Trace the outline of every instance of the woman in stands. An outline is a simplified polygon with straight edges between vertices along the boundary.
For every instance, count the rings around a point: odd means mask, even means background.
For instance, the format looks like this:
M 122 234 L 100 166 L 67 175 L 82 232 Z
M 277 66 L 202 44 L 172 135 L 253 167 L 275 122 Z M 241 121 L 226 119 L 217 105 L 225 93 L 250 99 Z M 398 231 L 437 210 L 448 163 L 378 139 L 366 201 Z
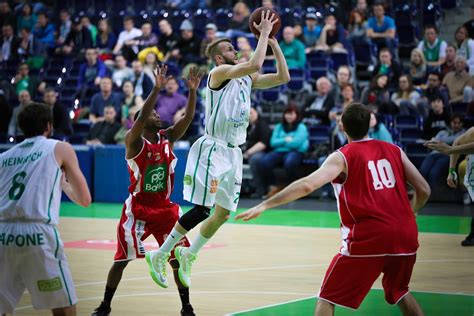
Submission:
M 400 115 L 417 115 L 418 111 L 416 106 L 421 96 L 419 92 L 415 90 L 411 77 L 408 75 L 402 75 L 399 79 L 399 83 L 398 90 L 392 94 L 391 100 L 397 107 Z M 395 109 L 394 112 L 398 112 Z

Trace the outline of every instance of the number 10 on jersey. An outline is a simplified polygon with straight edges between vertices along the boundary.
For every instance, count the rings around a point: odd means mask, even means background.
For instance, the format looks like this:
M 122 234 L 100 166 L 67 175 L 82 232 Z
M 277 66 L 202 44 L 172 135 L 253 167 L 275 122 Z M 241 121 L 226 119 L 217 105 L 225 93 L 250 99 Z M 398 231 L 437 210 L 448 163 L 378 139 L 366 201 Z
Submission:
M 371 173 L 375 190 L 380 190 L 386 188 L 393 188 L 396 182 L 392 167 L 389 161 L 385 159 L 382 159 L 375 162 L 371 160 L 368 163 L 368 168 Z

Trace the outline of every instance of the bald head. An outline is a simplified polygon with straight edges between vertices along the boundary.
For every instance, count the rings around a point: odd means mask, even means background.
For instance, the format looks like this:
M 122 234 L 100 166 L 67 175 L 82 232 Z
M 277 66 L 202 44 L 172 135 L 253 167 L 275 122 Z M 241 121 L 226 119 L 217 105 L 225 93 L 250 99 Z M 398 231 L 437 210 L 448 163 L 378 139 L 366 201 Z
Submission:
M 283 38 L 286 43 L 292 43 L 295 37 L 295 32 L 293 28 L 294 27 L 288 26 L 284 28 L 283 33 Z

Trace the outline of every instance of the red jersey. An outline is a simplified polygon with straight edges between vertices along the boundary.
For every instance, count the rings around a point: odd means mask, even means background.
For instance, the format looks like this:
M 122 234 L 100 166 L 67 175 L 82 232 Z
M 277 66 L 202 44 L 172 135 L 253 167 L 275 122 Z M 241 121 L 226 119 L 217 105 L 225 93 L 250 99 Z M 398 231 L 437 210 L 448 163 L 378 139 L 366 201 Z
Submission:
M 174 170 L 177 160 L 171 148 L 165 131 L 161 130 L 158 134 L 158 142 L 153 144 L 143 138 L 143 145 L 142 149 L 138 155 L 131 159 L 126 159 L 131 183 L 128 189 L 130 193 L 135 197 L 137 202 L 141 204 L 157 206 L 165 206 L 170 204 L 170 196 L 172 192 L 174 184 Z
M 395 255 L 407 255 L 416 253 L 418 246 L 418 232 L 414 214 L 407 196 L 406 181 L 400 148 L 387 142 L 369 139 L 353 142 L 341 148 L 338 152 L 345 158 L 347 173 L 336 178 L 332 183 L 336 194 L 341 224 L 342 246 L 340 250 L 341 254 L 354 256 Z

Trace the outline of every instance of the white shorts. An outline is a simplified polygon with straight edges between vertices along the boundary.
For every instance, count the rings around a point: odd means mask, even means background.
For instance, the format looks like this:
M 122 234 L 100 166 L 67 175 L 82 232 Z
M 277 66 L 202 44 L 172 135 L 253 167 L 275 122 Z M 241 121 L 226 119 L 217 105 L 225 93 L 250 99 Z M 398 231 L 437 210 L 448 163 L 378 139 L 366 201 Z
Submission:
M 216 204 L 230 211 L 236 211 L 239 199 L 242 180 L 242 153 L 240 147 L 230 147 L 223 141 L 205 135 L 198 139 L 192 146 L 188 155 L 184 180 L 184 199 L 196 205 L 208 206 L 212 208 Z
M 464 179 L 464 184 L 467 189 L 469 194 L 472 201 L 474 201 L 474 155 L 468 155 L 468 157 L 466 165 L 466 173 Z
M 0 222 L 0 313 L 14 313 L 14 310 L 26 288 L 30 292 L 33 308 L 38 309 L 50 309 L 73 306 L 77 301 L 76 294 L 68 264 L 63 249 L 63 245 L 55 226 L 37 222 Z

